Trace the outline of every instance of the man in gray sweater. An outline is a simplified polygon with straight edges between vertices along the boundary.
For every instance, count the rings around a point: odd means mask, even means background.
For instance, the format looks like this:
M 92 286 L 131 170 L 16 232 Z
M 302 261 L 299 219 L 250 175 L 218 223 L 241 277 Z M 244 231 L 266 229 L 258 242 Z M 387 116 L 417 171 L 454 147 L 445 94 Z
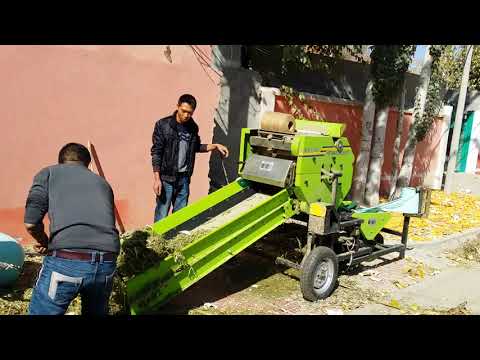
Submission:
M 49 315 L 64 314 L 71 302 L 79 293 L 82 301 L 82 314 L 108 315 L 108 303 L 112 288 L 113 278 L 116 268 L 116 260 L 120 247 L 118 231 L 115 226 L 113 191 L 105 179 L 87 169 L 91 159 L 88 149 L 82 145 L 74 143 L 68 143 L 59 151 L 58 164 L 44 168 L 34 177 L 32 186 L 27 197 L 24 220 L 27 230 L 37 242 L 36 250 L 46 255 L 35 286 L 29 307 L 29 315 L 42 314 Z M 44 230 L 43 219 L 47 213 L 50 221 L 49 237 Z

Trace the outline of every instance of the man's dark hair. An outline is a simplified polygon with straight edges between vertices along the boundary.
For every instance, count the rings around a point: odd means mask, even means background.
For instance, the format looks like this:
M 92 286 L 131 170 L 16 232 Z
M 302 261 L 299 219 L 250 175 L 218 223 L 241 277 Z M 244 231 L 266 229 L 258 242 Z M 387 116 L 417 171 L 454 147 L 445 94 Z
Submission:
M 180 97 L 178 101 L 178 105 L 181 105 L 182 103 L 186 103 L 188 104 L 195 110 L 197 103 L 195 97 L 189 94 L 185 94 L 181 96 Z
M 81 144 L 75 143 L 68 143 L 62 147 L 59 153 L 58 160 L 59 164 L 63 164 L 67 161 L 79 161 L 83 163 L 87 168 L 91 161 L 91 157 L 89 152 L 87 148 Z

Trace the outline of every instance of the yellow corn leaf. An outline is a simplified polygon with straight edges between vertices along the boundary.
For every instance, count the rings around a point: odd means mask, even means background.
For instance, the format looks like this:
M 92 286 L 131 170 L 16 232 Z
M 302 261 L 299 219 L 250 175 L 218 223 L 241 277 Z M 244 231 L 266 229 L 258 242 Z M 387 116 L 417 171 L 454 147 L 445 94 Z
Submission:
M 444 191 L 432 191 L 430 211 L 428 218 L 411 218 L 409 236 L 410 240 L 415 241 L 430 241 L 440 236 L 445 236 L 474 228 L 480 227 L 480 197 L 463 193 L 454 193 L 447 196 Z M 403 217 L 399 214 L 394 214 L 388 223 L 388 227 L 398 231 L 402 231 L 403 221 Z
M 394 299 L 392 299 L 389 304 L 390 306 L 395 308 L 397 309 L 401 309 L 400 302 L 399 304 L 398 300 Z
M 419 265 L 417 268 L 417 275 L 421 278 L 423 279 L 425 276 L 425 271 L 422 265 Z

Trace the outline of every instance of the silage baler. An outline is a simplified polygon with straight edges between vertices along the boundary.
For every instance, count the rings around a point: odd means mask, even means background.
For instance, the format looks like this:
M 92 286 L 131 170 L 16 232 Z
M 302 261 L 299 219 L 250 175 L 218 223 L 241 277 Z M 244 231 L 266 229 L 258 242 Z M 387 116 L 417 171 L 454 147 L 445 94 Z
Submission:
M 352 266 L 396 251 L 402 259 L 406 249 L 410 216 L 423 216 L 428 212 L 429 192 L 424 189 L 404 188 L 399 199 L 371 208 L 362 208 L 347 199 L 352 184 L 354 164 L 354 156 L 348 139 L 343 136 L 345 124 L 310 121 L 305 119 L 295 119 L 284 114 L 266 113 L 262 119 L 260 129 L 242 129 L 239 162 L 239 179 L 158 222 L 153 225 L 153 232 L 160 235 L 185 230 L 193 230 L 212 217 L 226 218 L 225 222 L 211 229 L 181 250 L 183 261 L 179 264 L 174 256 L 169 256 L 145 272 L 131 279 L 127 284 L 127 294 L 132 314 L 152 313 L 175 296 L 281 225 L 295 224 L 305 227 L 307 235 L 303 242 L 301 259 L 297 261 L 283 257 L 276 257 L 276 263 L 300 270 L 300 288 L 305 299 L 312 301 L 328 297 L 334 289 L 340 266 Z M 394 211 L 404 214 L 404 224 L 402 233 L 384 228 Z M 401 237 L 398 244 L 384 244 L 382 232 L 387 232 Z M 256 195 L 261 195 L 254 204 L 244 208 L 237 206 L 252 199 Z M 226 215 L 232 207 L 240 209 L 237 213 Z

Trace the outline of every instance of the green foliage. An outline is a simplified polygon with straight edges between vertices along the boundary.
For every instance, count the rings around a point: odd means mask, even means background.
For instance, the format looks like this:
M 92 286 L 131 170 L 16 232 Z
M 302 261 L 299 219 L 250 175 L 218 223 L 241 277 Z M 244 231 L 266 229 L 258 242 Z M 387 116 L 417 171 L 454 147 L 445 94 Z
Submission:
M 244 47 L 244 54 L 243 65 L 260 73 L 264 83 L 274 82 L 289 74 L 305 71 L 316 71 L 331 72 L 337 60 L 342 58 L 363 61 L 362 45 L 249 45 Z
M 465 58 L 462 59 L 462 55 L 460 49 L 453 45 L 447 45 L 439 61 L 440 65 L 447 89 L 454 89 L 459 88 L 460 84 L 461 76 L 463 69 L 463 62 Z
M 352 58 L 357 61 L 364 61 L 362 49 L 363 45 L 272 45 L 270 46 L 252 45 L 245 47 L 246 51 L 246 66 L 260 73 L 264 83 L 268 84 L 275 78 L 284 76 L 291 72 L 295 73 L 299 71 L 322 71 L 330 73 L 333 69 L 337 60 L 343 58 Z M 313 106 L 310 105 L 303 95 L 291 87 L 281 85 L 280 89 L 282 94 L 286 99 L 290 107 L 293 116 L 298 116 L 302 115 L 302 110 L 294 103 L 294 98 L 299 99 L 309 118 L 313 119 L 320 120 L 320 115 Z
M 446 45 L 440 60 L 440 65 L 446 88 L 452 90 L 459 89 L 463 72 L 463 68 L 466 57 L 467 46 L 450 45 Z M 480 90 L 480 50 L 478 46 L 475 46 L 473 52 L 469 80 L 469 90 Z
M 358 61 L 363 61 L 362 45 L 281 45 L 282 51 L 282 73 L 285 74 L 291 71 L 305 71 L 310 70 L 331 72 L 337 60 L 346 57 L 351 57 Z M 295 117 L 302 115 L 302 110 L 294 103 L 294 98 L 298 99 L 308 114 L 308 118 L 317 120 L 321 120 L 320 113 L 306 100 L 304 95 L 300 93 L 291 87 L 285 86 L 281 86 L 280 90 L 282 94 L 286 99 L 288 104 L 291 108 L 290 112 Z
M 420 117 L 418 109 L 419 105 L 418 100 L 415 105 L 415 137 L 418 142 L 422 141 L 430 130 L 434 120 L 442 108 L 443 104 L 444 89 L 445 89 L 447 81 L 444 72 L 442 60 L 444 54 L 447 46 L 443 45 L 430 45 L 430 53 L 432 57 L 432 70 L 429 85 L 427 90 L 427 94 L 425 106 L 423 114 L 421 118 Z
M 299 117 L 303 115 L 301 109 L 295 104 L 294 99 L 298 99 L 308 114 L 307 118 L 314 120 L 322 120 L 319 112 L 308 102 L 303 94 L 290 87 L 282 85 L 280 89 L 282 96 L 284 96 L 287 102 L 290 107 L 290 113 L 295 117 Z
M 415 51 L 416 45 L 377 45 L 373 47 L 371 55 L 371 73 L 374 81 L 373 90 L 373 94 L 376 103 L 379 108 L 389 105 L 391 105 L 400 92 L 404 76 L 408 69 Z
M 330 72 L 338 59 L 347 57 L 351 57 L 359 62 L 363 61 L 362 45 L 281 45 L 282 51 L 282 73 L 287 73 L 290 71 L 300 71 L 313 70 Z
M 371 60 L 371 71 L 374 82 L 373 92 L 376 104 L 380 107 L 392 104 L 400 92 L 404 76 L 408 69 L 415 51 L 416 45 L 378 45 L 372 47 Z M 285 73 L 293 69 L 298 70 L 316 70 L 331 71 L 337 59 L 350 56 L 359 61 L 364 61 L 362 49 L 362 45 L 283 45 L 282 72 Z M 294 89 L 282 86 L 281 90 L 291 108 L 291 113 L 295 116 L 299 115 L 301 112 L 292 99 L 299 94 Z M 307 103 L 303 99 L 299 99 L 312 115 L 312 117 L 317 118 L 319 114 Z M 311 55 L 320 55 L 321 61 L 313 61 L 320 58 Z

